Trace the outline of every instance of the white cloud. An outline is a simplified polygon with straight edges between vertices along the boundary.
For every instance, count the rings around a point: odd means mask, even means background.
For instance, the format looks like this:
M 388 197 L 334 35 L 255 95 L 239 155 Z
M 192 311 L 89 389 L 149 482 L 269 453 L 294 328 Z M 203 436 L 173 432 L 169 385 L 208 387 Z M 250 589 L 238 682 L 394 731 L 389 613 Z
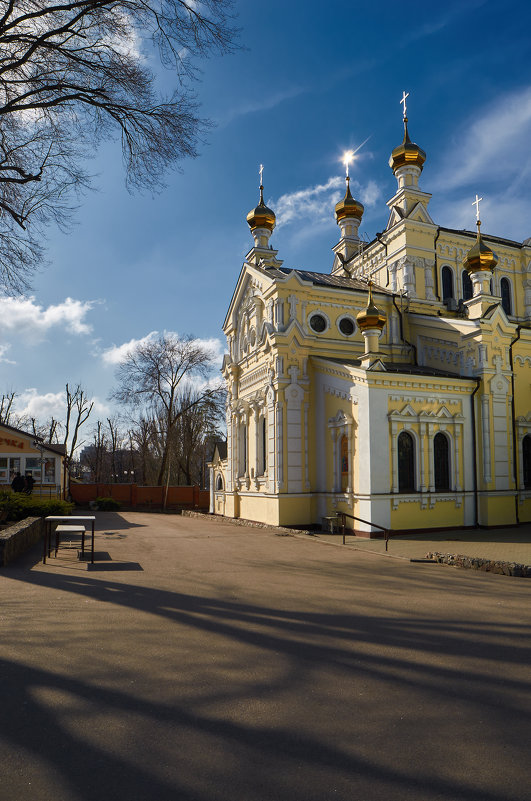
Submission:
M 437 218 L 450 227 L 474 229 L 475 209 L 472 204 L 476 192 L 484 198 L 480 208 L 484 234 L 492 233 L 520 241 L 531 234 L 531 201 L 528 190 L 531 173 L 531 152 L 528 145 L 531 140 L 531 85 L 515 92 L 498 97 L 487 107 L 476 111 L 472 119 L 455 132 L 454 138 L 437 163 L 435 173 L 430 182 L 430 190 L 434 191 L 433 208 Z
M 132 339 L 127 342 L 120 345 L 114 345 L 104 350 L 102 354 L 102 359 L 105 364 L 115 366 L 125 361 L 131 352 L 140 345 L 146 344 L 153 341 L 158 335 L 158 331 L 152 331 L 142 338 L 138 339 Z M 217 338 L 204 339 L 198 338 L 193 341 L 210 353 L 214 362 L 221 365 L 223 354 L 225 350 L 223 342 Z M 179 337 L 178 333 L 165 331 L 166 335 Z
M 334 223 L 334 206 L 343 196 L 345 185 L 345 179 L 338 175 L 329 177 L 328 182 L 283 195 L 275 201 L 270 202 L 275 212 L 278 226 L 286 225 L 294 221 L 303 222 L 306 228 L 309 224 Z M 350 184 L 352 194 L 361 200 L 365 205 L 372 206 L 380 199 L 381 192 L 375 181 L 371 180 L 364 186 L 352 178 Z
M 16 411 L 18 415 L 35 419 L 39 422 L 43 423 L 53 417 L 63 423 L 66 409 L 66 396 L 65 391 L 55 392 L 51 392 L 40 394 L 36 388 L 29 388 L 21 392 L 16 399 Z M 110 412 L 109 406 L 95 398 L 91 398 L 90 402 L 94 402 L 94 406 L 92 412 L 90 420 L 107 416 Z
M 6 355 L 7 351 L 11 348 L 10 344 L 2 344 L 4 345 L 0 345 L 0 363 L 15 364 L 16 364 L 16 362 L 7 358 Z
M 380 199 L 382 195 L 382 192 L 380 188 L 373 179 L 368 182 L 365 186 L 360 186 L 360 198 L 363 204 L 370 207 L 375 205 Z
M 529 143 L 531 139 L 531 85 L 521 90 L 499 97 L 487 108 L 474 113 L 473 118 L 466 123 L 464 130 L 456 131 L 453 139 L 439 163 L 436 176 L 431 182 L 434 189 L 438 191 L 479 184 L 485 180 L 502 179 L 506 182 L 519 176 L 523 169 L 529 169 L 531 162 Z M 477 191 L 482 193 L 481 185 Z
M 140 345 L 146 344 L 154 339 L 158 333 L 157 331 L 153 331 L 140 339 L 132 339 L 121 345 L 114 345 L 104 350 L 102 354 L 103 363 L 110 365 L 117 365 L 126 360 L 131 352 Z
M 16 332 L 17 336 L 33 341 L 41 341 L 52 327 L 63 328 L 70 333 L 81 335 L 89 334 L 93 328 L 84 320 L 94 304 L 94 301 L 83 301 L 67 298 L 62 303 L 51 305 L 46 308 L 36 302 L 34 297 L 5 297 L 0 299 L 0 332 Z
M 226 346 L 225 342 L 218 338 L 203 339 L 199 338 L 194 340 L 199 346 L 204 348 L 210 354 L 213 361 L 217 366 L 221 367 L 223 357 L 226 351 Z
M 307 89 L 300 87 L 293 87 L 293 88 L 278 92 L 267 97 L 249 101 L 241 104 L 225 111 L 225 112 L 217 121 L 218 127 L 225 127 L 235 119 L 249 114 L 258 113 L 272 109 L 286 100 L 291 99 L 303 93 Z

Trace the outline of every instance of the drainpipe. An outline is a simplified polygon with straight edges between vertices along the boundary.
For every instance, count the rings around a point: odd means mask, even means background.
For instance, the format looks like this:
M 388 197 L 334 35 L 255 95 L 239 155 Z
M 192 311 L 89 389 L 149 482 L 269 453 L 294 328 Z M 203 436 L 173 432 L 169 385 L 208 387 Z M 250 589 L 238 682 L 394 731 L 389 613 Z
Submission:
M 381 238 L 383 232 L 376 232 L 376 238 L 381 245 L 385 248 L 385 259 L 387 279 L 386 284 L 386 288 L 389 284 L 390 278 L 388 263 L 387 259 L 388 253 L 388 247 L 387 243 L 383 242 Z
M 513 358 L 513 347 L 520 338 L 521 326 L 518 324 L 516 338 L 511 341 L 509 348 L 509 360 L 511 372 L 512 397 L 511 402 L 512 428 L 513 458 L 513 465 L 515 484 L 515 518 L 516 524 L 520 524 L 518 505 L 518 491 L 519 485 L 517 468 L 518 468 L 516 432 L 515 403 L 515 382 Z
M 479 389 L 481 382 L 481 378 L 476 378 L 476 387 L 470 397 L 471 399 L 471 419 L 472 429 L 473 451 L 473 471 L 474 493 L 475 522 L 473 527 L 477 528 L 479 524 L 479 510 L 478 505 L 479 501 L 478 494 L 477 467 L 477 444 L 476 425 L 475 402 L 475 396 Z
M 400 325 L 400 334 L 401 338 L 405 344 L 409 345 L 412 349 L 414 357 L 414 366 L 418 366 L 417 353 L 417 349 L 415 345 L 409 341 L 405 339 L 403 332 L 403 325 L 402 312 L 398 307 L 396 303 L 396 296 L 397 295 L 393 294 L 393 304 L 398 313 L 399 317 Z

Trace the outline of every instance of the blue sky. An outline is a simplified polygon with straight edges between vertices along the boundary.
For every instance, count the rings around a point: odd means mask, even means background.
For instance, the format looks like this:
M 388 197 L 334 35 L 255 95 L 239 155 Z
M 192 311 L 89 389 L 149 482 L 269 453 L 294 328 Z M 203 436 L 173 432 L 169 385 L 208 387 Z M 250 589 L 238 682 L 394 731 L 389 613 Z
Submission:
M 49 263 L 34 280 L 33 292 L 27 298 L 0 299 L 0 368 L 2 390 L 20 392 L 19 407 L 42 419 L 61 414 L 64 384 L 81 382 L 95 402 L 94 422 L 115 412 L 107 397 L 114 383 L 114 370 L 124 346 L 156 332 L 172 331 L 209 341 L 219 354 L 223 351 L 221 327 L 245 254 L 252 243 L 245 216 L 258 200 L 258 165 L 264 163 L 265 201 L 276 211 L 278 224 L 271 241 L 285 265 L 329 273 L 338 232 L 333 215 L 334 204 L 343 190 L 342 151 L 363 145 L 351 170 L 353 192 L 366 206 L 360 231 L 371 238 L 386 225 L 388 201 L 397 185 L 387 162 L 391 151 L 402 140 L 401 95 L 407 90 L 410 135 L 428 154 L 420 185 L 433 195 L 429 210 L 437 224 L 473 229 L 476 214 L 472 202 L 476 192 L 484 198 L 481 210 L 484 232 L 521 241 L 531 235 L 531 72 L 530 5 L 523 1 L 464 0 L 445 3 L 348 2 L 344 0 L 270 0 L 266 3 L 237 2 L 244 49 L 234 55 L 203 62 L 203 79 L 198 88 L 203 114 L 215 122 L 197 159 L 182 162 L 182 171 L 167 176 L 167 188 L 156 196 L 126 193 L 118 143 L 106 145 L 90 165 L 98 189 L 85 197 L 70 235 L 50 230 Z

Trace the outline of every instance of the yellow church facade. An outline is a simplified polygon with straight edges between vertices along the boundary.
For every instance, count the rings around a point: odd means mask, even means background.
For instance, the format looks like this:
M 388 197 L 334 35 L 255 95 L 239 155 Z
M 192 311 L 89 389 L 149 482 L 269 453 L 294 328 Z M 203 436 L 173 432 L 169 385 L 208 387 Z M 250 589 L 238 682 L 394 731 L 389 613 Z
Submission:
M 264 203 L 262 186 L 259 204 L 247 217 L 255 244 L 246 256 L 223 327 L 229 349 L 222 366 L 228 389 L 226 451 L 217 451 L 211 466 L 211 512 L 277 525 L 310 526 L 344 511 L 349 527 L 370 537 L 380 527 L 393 530 L 510 525 L 531 520 L 531 239 L 520 243 L 481 233 L 478 209 L 477 232 L 459 231 L 437 225 L 429 215 L 429 196 L 418 184 L 426 154 L 410 140 L 407 119 L 404 115 L 404 139 L 392 152 L 390 165 L 397 180 L 397 191 L 390 201 L 387 228 L 368 244 L 357 236 L 364 208 L 350 193 L 348 173 L 346 195 L 334 208 L 340 232 L 330 273 L 286 269 L 270 244 L 276 216 Z

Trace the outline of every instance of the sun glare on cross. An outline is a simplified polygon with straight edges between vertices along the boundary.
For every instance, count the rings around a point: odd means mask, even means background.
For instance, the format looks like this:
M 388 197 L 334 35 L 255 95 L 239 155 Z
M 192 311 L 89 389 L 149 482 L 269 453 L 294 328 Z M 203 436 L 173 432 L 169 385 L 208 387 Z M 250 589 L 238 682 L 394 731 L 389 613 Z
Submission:
M 343 153 L 342 162 L 344 163 L 346 170 L 346 177 L 349 178 L 349 167 L 350 163 L 354 160 L 355 154 L 353 150 L 348 150 Z

